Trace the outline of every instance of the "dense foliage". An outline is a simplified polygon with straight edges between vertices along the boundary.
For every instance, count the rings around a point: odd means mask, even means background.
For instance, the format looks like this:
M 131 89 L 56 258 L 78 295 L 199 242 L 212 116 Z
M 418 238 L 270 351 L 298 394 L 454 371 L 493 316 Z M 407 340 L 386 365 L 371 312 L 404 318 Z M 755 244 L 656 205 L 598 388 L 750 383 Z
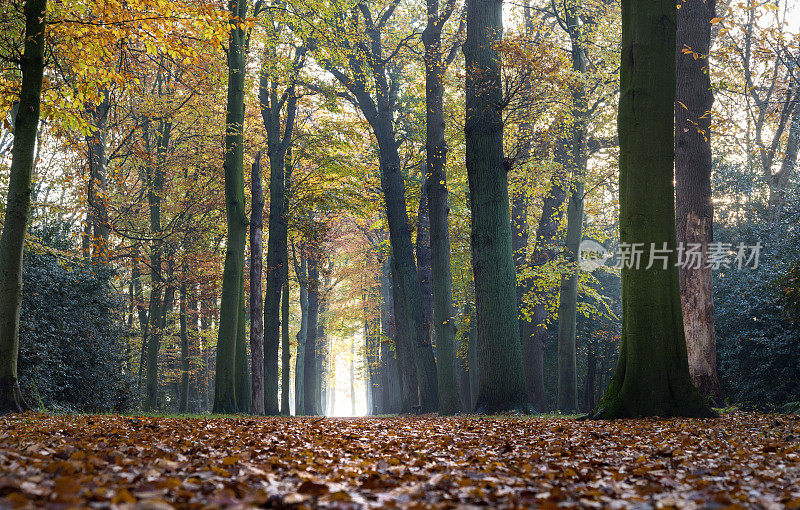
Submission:
M 135 380 L 130 370 L 127 336 L 120 314 L 121 305 L 111 279 L 113 275 L 108 268 L 94 266 L 83 261 L 64 257 L 65 250 L 70 248 L 69 226 L 64 223 L 33 231 L 31 236 L 42 244 L 33 244 L 27 249 L 24 260 L 24 290 L 21 314 L 19 367 L 23 394 L 30 404 L 58 411 L 124 411 L 131 406 Z

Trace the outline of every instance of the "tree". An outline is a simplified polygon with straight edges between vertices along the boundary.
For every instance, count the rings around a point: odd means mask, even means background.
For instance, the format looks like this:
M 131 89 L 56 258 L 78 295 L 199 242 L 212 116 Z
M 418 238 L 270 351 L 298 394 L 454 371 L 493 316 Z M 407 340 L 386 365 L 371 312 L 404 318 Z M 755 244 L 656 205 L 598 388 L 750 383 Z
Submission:
M 251 179 L 250 262 L 250 318 L 251 322 L 250 335 L 251 357 L 251 398 L 253 414 L 264 415 L 264 371 L 262 295 L 263 223 L 263 217 L 264 199 L 262 185 L 261 153 L 258 153 L 252 166 Z
M 217 348 L 214 409 L 215 413 L 228 413 L 237 411 L 237 400 L 235 392 L 235 362 L 236 344 L 240 337 L 238 325 L 243 296 L 244 251 L 248 221 L 246 214 L 244 191 L 244 138 L 243 134 L 246 64 L 249 41 L 249 33 L 238 20 L 245 20 L 248 8 L 248 0 L 229 0 L 229 43 L 227 51 L 228 75 L 228 88 L 226 106 L 225 149 L 225 195 L 227 226 L 227 237 L 220 309 L 220 319 Z M 257 16 L 260 6 L 258 2 L 254 10 Z
M 477 340 L 480 379 L 476 408 L 480 412 L 491 413 L 510 410 L 527 410 L 528 404 L 524 380 L 516 300 L 516 281 L 513 261 L 507 172 L 508 168 L 503 156 L 503 122 L 501 114 L 503 99 L 497 43 L 502 40 L 502 0 L 467 0 L 467 35 L 463 48 L 466 70 L 466 117 L 465 121 L 466 155 L 472 228 L 471 241 L 477 316 Z
M 422 412 L 434 412 L 438 407 L 438 385 L 435 360 L 425 325 L 421 288 L 415 260 L 406 206 L 404 181 L 395 118 L 402 75 L 402 65 L 396 62 L 403 48 L 407 45 L 408 37 L 401 37 L 394 46 L 388 45 L 385 36 L 400 1 L 391 0 L 379 16 L 375 17 L 366 2 L 359 2 L 348 16 L 341 16 L 335 26 L 331 47 L 348 64 L 340 67 L 334 60 L 320 55 L 318 59 L 324 68 L 334 76 L 347 91 L 346 98 L 359 109 L 369 124 L 378 146 L 380 172 L 390 239 L 393 278 L 396 278 L 395 293 L 403 302 L 399 308 L 395 301 L 395 311 L 401 319 L 396 343 L 401 361 L 408 352 L 413 356 L 415 377 Z M 403 384 L 405 412 L 410 412 L 409 404 L 416 399 L 416 394 L 408 394 L 411 385 Z
M 264 412 L 268 415 L 279 415 L 278 388 L 278 352 L 280 340 L 280 321 L 281 291 L 284 286 L 284 275 L 288 261 L 287 234 L 287 205 L 286 190 L 291 177 L 291 165 L 286 164 L 286 158 L 291 142 L 297 108 L 297 96 L 295 90 L 295 76 L 290 76 L 290 85 L 281 92 L 278 88 L 280 82 L 270 67 L 274 65 L 275 56 L 273 47 L 265 56 L 260 79 L 259 98 L 263 123 L 267 134 L 268 152 L 270 163 L 269 233 L 267 250 L 266 283 L 264 310 Z M 303 65 L 306 49 L 299 48 L 295 53 L 292 74 Z M 281 115 L 285 107 L 285 120 Z
M 677 241 L 686 248 L 699 244 L 701 253 L 708 254 L 709 245 L 713 240 L 713 208 L 711 186 L 712 162 L 711 135 L 711 115 L 714 95 L 709 74 L 709 55 L 711 43 L 711 21 L 716 17 L 716 0 L 685 0 L 677 13 L 677 32 L 676 39 L 677 81 L 675 115 L 675 155 L 676 223 Z M 718 381 L 712 279 L 711 266 L 687 264 L 680 267 L 679 276 L 689 369 L 693 383 L 701 394 L 711 396 L 718 401 L 721 396 L 721 389 Z
M 25 25 L 25 45 L 21 64 L 22 80 L 19 108 L 16 114 L 8 194 L 0 244 L 0 333 L 0 414 L 23 411 L 27 407 L 20 394 L 17 369 L 19 345 L 19 321 L 22 286 L 22 265 L 23 249 L 30 210 L 31 180 L 34 163 L 34 154 L 40 115 L 41 93 L 44 68 L 46 0 L 26 0 L 24 5 Z
M 439 0 L 427 0 L 427 25 L 422 37 L 425 48 L 426 111 L 426 165 L 425 188 L 429 219 L 431 260 L 433 284 L 433 320 L 437 350 L 437 367 L 440 414 L 454 414 L 462 409 L 455 373 L 455 333 L 454 314 L 452 302 L 452 278 L 450 264 L 450 243 L 448 221 L 449 212 L 445 166 L 448 148 L 445 139 L 445 124 L 443 107 L 444 87 L 442 81 L 446 65 L 442 52 L 442 29 L 454 11 L 456 4 L 455 0 L 448 0 L 440 13 Z M 457 51 L 450 51 L 450 61 Z
M 648 416 L 710 417 L 714 414 L 693 386 L 689 375 L 679 289 L 676 250 L 673 173 L 674 155 L 674 111 L 676 84 L 676 8 L 674 4 L 653 3 L 646 0 L 622 0 L 622 54 L 620 80 L 621 91 L 618 114 L 618 127 L 620 147 L 620 228 L 623 247 L 643 242 L 646 248 L 669 249 L 667 264 L 657 263 L 648 269 L 629 262 L 622 267 L 622 336 L 619 360 L 610 384 L 592 416 L 603 419 Z

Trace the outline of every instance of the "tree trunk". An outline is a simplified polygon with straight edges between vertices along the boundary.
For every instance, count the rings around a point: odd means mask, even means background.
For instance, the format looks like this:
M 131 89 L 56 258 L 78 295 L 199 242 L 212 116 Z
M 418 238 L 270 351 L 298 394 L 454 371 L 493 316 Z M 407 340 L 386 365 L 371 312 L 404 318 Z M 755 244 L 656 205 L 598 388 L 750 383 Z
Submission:
M 251 177 L 251 194 L 252 198 L 250 226 L 250 321 L 251 379 L 251 402 L 253 414 L 264 415 L 264 358 L 263 335 L 264 330 L 262 300 L 263 219 L 264 198 L 262 184 L 261 153 L 258 153 L 252 166 Z
M 455 327 L 452 300 L 452 278 L 450 264 L 450 243 L 448 223 L 449 208 L 447 197 L 448 192 L 445 167 L 448 148 L 445 139 L 445 122 L 443 108 L 444 87 L 442 79 L 445 69 L 442 56 L 441 41 L 442 27 L 452 13 L 452 8 L 440 13 L 438 0 L 427 0 L 427 25 L 422 37 L 425 49 L 426 111 L 426 172 L 425 187 L 429 220 L 433 294 L 433 321 L 437 352 L 437 364 L 439 412 L 444 415 L 455 414 L 463 409 L 456 382 Z
M 669 417 L 675 416 L 700 417 L 714 414 L 693 386 L 689 375 L 676 262 L 676 241 L 673 175 L 674 155 L 674 113 L 676 82 L 676 7 L 674 3 L 654 3 L 641 0 L 622 0 L 622 51 L 618 126 L 620 146 L 620 243 L 643 243 L 648 249 L 651 244 L 660 249 L 665 245 L 671 251 L 665 268 L 658 263 L 649 268 L 622 267 L 622 335 L 619 359 L 611 382 L 592 416 L 599 418 L 614 418 L 652 416 Z
M 288 262 L 287 239 L 287 210 L 286 189 L 288 181 L 287 172 L 291 170 L 286 158 L 291 138 L 296 106 L 296 98 L 291 88 L 286 103 L 286 130 L 281 129 L 281 112 L 275 83 L 271 82 L 269 74 L 262 69 L 259 93 L 262 117 L 268 140 L 270 167 L 270 185 L 269 220 L 264 311 L 264 354 L 265 414 L 270 415 L 279 415 L 278 386 L 279 379 L 278 366 L 278 353 L 280 341 L 280 309 L 285 267 Z
M 417 217 L 417 233 L 415 245 L 415 250 L 422 297 L 422 301 L 423 313 L 425 321 L 425 328 L 430 343 L 432 336 L 433 296 L 432 283 L 431 248 L 430 223 L 428 209 L 428 202 L 426 190 L 426 182 L 420 188 L 420 199 Z M 422 164 L 423 168 L 422 173 L 425 174 L 427 170 L 423 169 L 428 165 Z
M 583 400 L 583 409 L 587 412 L 591 411 L 595 406 L 595 390 L 597 383 L 597 357 L 591 340 L 587 340 L 587 372 L 584 389 Z
M 715 16 L 716 0 L 685 0 L 678 11 L 676 41 L 677 79 L 675 117 L 675 156 L 676 220 L 677 242 L 685 247 L 699 244 L 704 255 L 708 253 L 708 246 L 713 240 L 713 206 L 711 192 L 712 155 L 711 148 L 711 111 L 714 98 L 709 75 L 709 54 L 711 42 L 711 21 Z M 722 395 L 717 373 L 712 277 L 711 268 L 703 264 L 698 268 L 682 265 L 679 269 L 682 308 L 690 374 L 695 387 L 703 394 L 719 400 Z M 686 47 L 700 55 L 682 53 Z
M 478 390 L 477 411 L 493 413 L 511 410 L 527 410 L 529 406 L 525 388 L 516 301 L 516 280 L 513 263 L 507 171 L 503 155 L 503 123 L 501 115 L 502 93 L 499 55 L 496 47 L 502 38 L 502 0 L 467 0 L 467 37 L 464 45 L 465 67 L 471 70 L 466 76 L 466 164 L 468 173 L 472 227 L 471 244 L 476 295 L 478 356 L 480 365 L 480 384 Z
M 396 340 L 397 336 L 394 309 L 394 300 L 391 275 L 390 262 L 387 258 L 382 261 L 380 282 L 381 314 L 380 322 L 381 330 L 381 369 L 382 407 L 379 414 L 393 414 L 400 413 L 402 409 L 402 394 L 397 357 Z
M 244 0 L 228 0 L 228 7 L 231 17 L 227 58 L 229 77 L 227 95 L 224 170 L 225 174 L 225 194 L 227 229 L 226 253 L 223 274 L 216 362 L 214 413 L 232 413 L 237 411 L 235 372 L 236 344 L 239 331 L 238 324 L 242 308 L 243 290 L 244 252 L 248 224 L 244 194 L 244 138 L 243 134 L 245 82 L 246 74 L 247 34 L 234 20 L 246 18 L 248 3 Z
M 308 258 L 308 314 L 306 334 L 304 349 L 303 372 L 303 414 L 313 416 L 319 413 L 316 391 L 318 384 L 319 375 L 317 371 L 317 327 L 319 308 L 319 258 L 318 247 L 312 246 Z
M 252 390 L 250 384 L 251 378 L 247 356 L 247 344 L 246 329 L 247 317 L 245 306 L 244 269 L 241 274 L 240 287 L 242 293 L 239 305 L 239 313 L 237 321 L 237 333 L 235 351 L 235 390 L 237 406 L 237 412 L 242 413 L 251 413 L 251 403 L 250 399 Z
M 89 183 L 87 200 L 88 204 L 87 219 L 88 245 L 85 249 L 85 255 L 88 256 L 90 251 L 93 263 L 108 263 L 108 241 L 110 229 L 106 199 L 106 169 L 107 165 L 106 144 L 106 138 L 108 131 L 108 117 L 110 109 L 110 93 L 104 89 L 102 102 L 92 109 L 93 127 L 94 131 L 86 137 L 88 151 Z
M 578 282 L 580 269 L 577 264 L 578 251 L 582 237 L 584 206 L 586 155 L 587 97 L 580 79 L 571 89 L 571 106 L 572 120 L 568 133 L 568 150 L 564 152 L 567 157 L 563 164 L 572 179 L 567 210 L 567 228 L 565 252 L 567 261 L 571 264 L 568 274 L 562 276 L 561 283 L 558 316 L 558 373 L 557 408 L 564 412 L 572 412 L 578 410 L 576 362 L 576 329 Z M 565 18 L 571 42 L 572 69 L 579 77 L 586 73 L 586 55 L 584 44 L 586 35 L 582 29 L 580 2 L 574 2 L 566 9 Z
M 394 317 L 395 343 L 401 400 L 400 412 L 407 414 L 412 413 L 419 404 L 420 393 L 418 383 L 417 370 L 412 347 L 408 344 L 411 343 L 408 323 L 402 319 L 408 315 L 404 312 L 406 303 L 403 292 L 403 288 L 399 282 L 397 271 L 391 270 L 391 283 Z
M 300 328 L 296 336 L 297 344 L 295 370 L 295 415 L 299 415 L 304 414 L 304 369 L 305 349 L 308 327 L 308 310 L 309 306 L 307 268 L 307 258 L 305 252 L 301 250 L 301 258 L 300 265 L 295 267 L 300 293 L 300 301 L 301 317 Z
M 179 398 L 179 412 L 184 413 L 188 412 L 189 400 L 189 349 L 188 324 L 188 317 L 187 286 L 185 281 L 186 273 L 186 264 L 184 260 L 182 271 L 182 281 L 179 288 L 179 307 L 181 362 L 181 372 Z
M 34 164 L 34 156 L 40 112 L 41 91 L 44 66 L 45 22 L 46 0 L 26 0 L 24 5 L 25 23 L 25 38 L 24 51 L 21 61 L 22 83 L 19 108 L 15 122 L 9 185 L 5 214 L 0 241 L 0 320 L 0 415 L 10 412 L 21 412 L 27 409 L 19 389 L 17 368 L 19 345 L 19 318 L 22 295 L 22 266 L 23 250 L 30 209 L 31 182 Z
M 289 292 L 288 263 L 284 263 L 284 281 L 282 290 L 281 313 L 281 332 L 282 336 L 281 353 L 281 415 L 286 416 L 290 415 L 290 410 L 289 406 L 290 398 L 289 392 L 290 386 L 290 365 L 291 357 L 289 331 L 289 315 L 290 311 Z

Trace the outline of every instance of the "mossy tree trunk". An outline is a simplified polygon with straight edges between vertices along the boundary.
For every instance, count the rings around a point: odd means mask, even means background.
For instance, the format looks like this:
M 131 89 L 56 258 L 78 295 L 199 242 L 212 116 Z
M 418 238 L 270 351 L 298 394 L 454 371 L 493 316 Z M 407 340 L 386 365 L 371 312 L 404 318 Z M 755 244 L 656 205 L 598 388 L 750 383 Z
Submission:
M 502 39 L 502 0 L 467 0 L 467 36 L 463 47 L 466 72 L 466 162 L 469 185 L 472 228 L 471 241 L 476 298 L 477 341 L 480 375 L 476 410 L 492 413 L 510 410 L 527 410 L 529 406 L 525 387 L 517 312 L 515 271 L 513 261 L 507 171 L 503 150 L 502 93 L 500 63 L 497 45 Z
M 238 326 L 243 296 L 244 251 L 248 224 L 244 194 L 244 138 L 243 134 L 247 49 L 248 45 L 247 34 L 235 21 L 231 21 L 227 54 L 228 84 L 226 103 L 226 122 L 224 166 L 227 231 L 226 252 L 223 272 L 215 376 L 215 389 L 213 413 L 232 413 L 237 411 L 236 384 L 236 347 L 239 330 Z M 247 0 L 228 0 L 228 9 L 232 20 L 246 18 L 248 4 Z
M 4 222 L 0 239 L 0 321 L 0 414 L 25 411 L 26 406 L 19 389 L 17 369 L 19 345 L 19 318 L 22 295 L 22 262 L 24 243 L 30 209 L 31 181 L 34 163 L 34 156 L 40 113 L 41 92 L 44 67 L 45 23 L 46 0 L 26 0 L 24 5 L 25 23 L 25 44 L 21 61 L 22 81 L 19 109 L 15 121 L 10 176 Z
M 689 374 L 676 260 L 676 242 L 673 173 L 674 155 L 674 113 L 676 82 L 676 4 L 671 2 L 652 2 L 648 0 L 622 0 L 622 47 L 618 125 L 620 148 L 620 221 L 621 243 L 643 243 L 646 248 L 652 243 L 659 249 L 666 245 L 670 252 L 668 264 L 655 263 L 649 270 L 645 266 L 622 268 L 622 335 L 619 359 L 611 383 L 592 415 L 597 418 L 618 418 L 652 416 L 668 417 L 673 416 L 700 417 L 714 414 L 692 384 Z

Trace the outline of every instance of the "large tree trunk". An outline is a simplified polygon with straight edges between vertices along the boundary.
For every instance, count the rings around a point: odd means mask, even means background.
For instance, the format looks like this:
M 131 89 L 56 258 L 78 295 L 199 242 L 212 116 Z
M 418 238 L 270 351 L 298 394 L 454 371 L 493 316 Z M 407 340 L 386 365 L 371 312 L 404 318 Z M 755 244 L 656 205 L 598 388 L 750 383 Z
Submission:
M 711 140 L 711 111 L 714 98 L 709 75 L 709 55 L 711 40 L 711 21 L 715 16 L 716 0 L 685 0 L 677 14 L 677 79 L 675 117 L 675 169 L 677 242 L 685 247 L 699 244 L 704 255 L 708 253 L 708 246 L 713 240 L 713 209 L 711 183 L 712 163 Z M 702 263 L 698 268 L 683 264 L 679 270 L 682 308 L 690 374 L 694 384 L 701 394 L 718 399 L 722 396 L 717 373 L 712 277 L 711 268 Z M 681 51 L 688 47 L 695 53 L 685 54 Z
M 229 0 L 228 7 L 231 17 L 227 58 L 229 76 L 227 96 L 224 169 L 225 173 L 225 194 L 227 229 L 226 253 L 223 274 L 216 362 L 214 413 L 232 413 L 237 411 L 236 385 L 235 380 L 236 345 L 239 330 L 238 326 L 243 296 L 244 251 L 248 224 L 244 194 L 244 139 L 243 134 L 244 112 L 244 93 L 246 74 L 247 34 L 234 20 L 246 18 L 248 2 L 244 0 Z
M 620 183 L 619 190 L 621 243 L 640 243 L 660 249 L 665 245 L 671 251 L 665 266 L 657 263 L 647 270 L 645 265 L 622 268 L 622 334 L 619 360 L 611 382 L 592 416 L 600 418 L 695 416 L 710 416 L 714 414 L 692 384 L 689 373 L 676 262 L 676 242 L 673 173 L 674 157 L 674 113 L 676 82 L 676 7 L 674 3 L 655 3 L 644 0 L 622 0 L 622 51 L 618 126 L 620 146 Z
M 304 348 L 303 371 L 303 415 L 315 415 L 319 413 L 316 391 L 318 385 L 319 375 L 317 369 L 317 327 L 319 308 L 319 258 L 318 247 L 312 245 L 308 256 L 308 315 Z
M 480 366 L 480 384 L 478 390 L 477 411 L 491 413 L 512 410 L 527 410 L 529 406 L 525 388 L 516 301 L 516 281 L 513 261 L 507 171 L 503 153 L 503 123 L 500 110 L 502 102 L 500 63 L 497 45 L 502 39 L 502 0 L 467 0 L 467 37 L 464 45 L 465 67 L 470 70 L 466 78 L 466 164 L 468 173 L 472 227 L 471 243 L 476 296 L 478 354 Z
M 419 390 L 416 365 L 412 349 L 410 345 L 410 334 L 408 324 L 402 319 L 408 315 L 404 312 L 406 303 L 404 297 L 403 288 L 399 282 L 399 278 L 396 271 L 392 270 L 390 273 L 394 316 L 395 346 L 400 387 L 401 403 L 400 409 L 402 413 L 412 413 L 419 405 Z
M 264 415 L 264 359 L 263 336 L 264 328 L 262 302 L 263 219 L 264 199 L 262 185 L 261 153 L 258 153 L 252 166 L 251 177 L 251 194 L 252 198 L 250 226 L 250 318 L 251 324 L 250 333 L 251 367 L 251 398 L 252 412 L 257 415 Z
M 19 345 L 19 318 L 22 294 L 22 262 L 24 242 L 30 209 L 31 182 L 34 163 L 34 156 L 40 112 L 41 91 L 44 66 L 45 22 L 46 0 L 26 0 L 24 5 L 25 23 L 25 45 L 21 62 L 22 82 L 20 104 L 15 123 L 9 186 L 0 246 L 0 415 L 10 412 L 23 412 L 27 407 L 19 390 L 17 369 Z
M 150 230 L 153 237 L 150 248 L 150 270 L 151 290 L 147 316 L 149 324 L 146 339 L 146 347 L 143 346 L 146 379 L 145 386 L 146 390 L 143 411 L 155 411 L 158 405 L 158 353 L 163 335 L 161 320 L 166 304 L 166 293 L 162 296 L 164 285 L 162 277 L 162 258 L 163 242 L 160 238 L 161 234 L 161 206 L 164 196 L 164 169 L 172 129 L 171 122 L 161 121 L 156 132 L 157 140 L 155 141 L 156 165 L 148 164 L 146 169 L 150 223 Z M 145 145 L 151 148 L 149 123 L 144 123 Z

